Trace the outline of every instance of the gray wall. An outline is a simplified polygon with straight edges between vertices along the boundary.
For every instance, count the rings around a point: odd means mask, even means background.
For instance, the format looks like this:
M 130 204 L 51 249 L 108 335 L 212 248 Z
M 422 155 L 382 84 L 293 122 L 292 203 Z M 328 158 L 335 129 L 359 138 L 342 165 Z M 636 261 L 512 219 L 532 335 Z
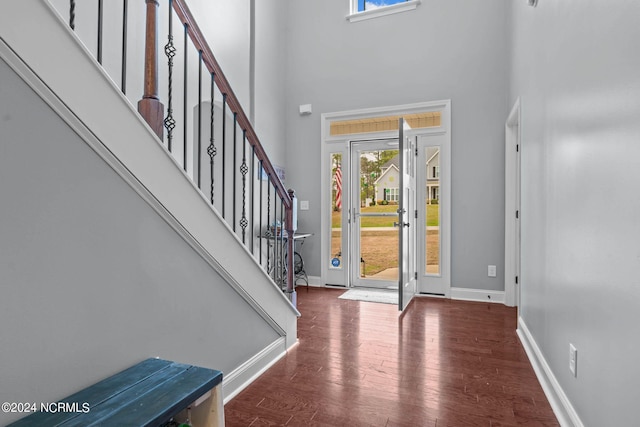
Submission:
M 216 368 L 228 373 L 280 337 L 150 206 L 103 161 L 39 98 L 0 60 L 0 284 L 3 294 L 0 300 L 0 402 L 53 401 L 148 357 L 159 357 Z M 2 414 L 0 425 L 16 418 Z
M 253 74 L 251 68 L 251 51 L 250 46 L 251 28 L 250 24 L 251 4 L 250 0 L 189 0 L 188 4 L 202 29 L 234 92 L 238 97 L 246 114 L 249 115 L 252 102 L 255 109 L 255 119 L 254 126 L 261 141 L 273 163 L 284 166 L 284 117 L 283 113 L 285 98 L 284 80 L 285 54 L 284 44 L 285 19 L 287 2 L 283 0 L 255 0 L 255 69 Z M 253 78 L 255 86 L 255 95 L 250 94 L 250 83 Z
M 525 2 L 513 2 L 511 17 L 513 29 L 511 103 L 520 96 L 522 105 L 522 316 L 559 382 L 586 426 L 638 426 L 638 384 L 640 377 L 637 361 L 640 348 L 637 326 L 640 322 L 640 97 L 639 3 L 631 1 L 592 0 L 587 2 L 575 0 L 553 1 L 540 0 L 537 9 L 527 7 Z M 570 341 L 578 348 L 578 376 L 574 379 L 568 370 Z
M 508 113 L 507 102 L 508 87 L 506 1 L 440 0 L 424 1 L 416 10 L 356 23 L 348 23 L 349 2 L 344 0 L 290 2 L 287 80 L 287 159 L 288 171 L 300 199 L 310 201 L 310 210 L 299 213 L 299 229 L 317 234 L 305 244 L 305 259 L 310 275 L 320 275 L 320 113 L 446 99 L 452 99 L 452 286 L 484 289 L 503 290 L 504 228 L 504 122 Z M 301 117 L 298 113 L 298 104 L 313 103 L 313 115 Z M 498 278 L 487 278 L 487 264 L 497 265 Z
M 255 108 L 255 121 L 254 125 L 261 141 L 274 164 L 284 167 L 286 158 L 285 152 L 286 146 L 285 116 L 286 96 L 285 84 L 286 56 L 286 13 L 289 2 L 282 0 L 255 0 L 256 11 L 256 20 L 255 37 L 256 41 L 255 56 L 255 82 L 256 90 L 254 102 Z M 294 185 L 290 180 L 284 185 Z

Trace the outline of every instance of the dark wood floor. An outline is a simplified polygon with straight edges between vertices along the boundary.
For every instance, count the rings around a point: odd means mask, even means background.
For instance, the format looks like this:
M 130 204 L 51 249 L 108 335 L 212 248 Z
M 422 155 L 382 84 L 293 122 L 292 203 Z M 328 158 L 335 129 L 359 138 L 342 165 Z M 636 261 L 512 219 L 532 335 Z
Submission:
M 402 317 L 398 317 L 397 306 L 337 299 L 343 290 L 311 288 L 308 293 L 303 288 L 298 294 L 298 307 L 302 314 L 298 324 L 299 345 L 224 407 L 227 426 L 380 426 L 559 426 L 515 332 L 517 310 L 498 304 L 478 303 L 426 298 L 417 298 Z

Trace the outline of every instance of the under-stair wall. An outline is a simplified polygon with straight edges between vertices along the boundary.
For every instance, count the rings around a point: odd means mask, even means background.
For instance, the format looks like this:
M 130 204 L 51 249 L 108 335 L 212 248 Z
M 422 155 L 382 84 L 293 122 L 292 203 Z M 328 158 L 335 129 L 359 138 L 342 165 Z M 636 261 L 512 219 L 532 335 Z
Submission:
M 225 398 L 231 397 L 295 343 L 297 311 L 197 189 L 182 168 L 160 144 L 126 98 L 46 2 L 32 0 L 8 4 L 0 18 L 0 195 L 2 206 L 0 221 L 0 324 L 7 326 L 0 336 L 0 401 L 51 402 L 146 358 L 158 357 L 220 369 L 225 373 Z M 21 414 L 1 414 L 0 425 L 19 418 Z

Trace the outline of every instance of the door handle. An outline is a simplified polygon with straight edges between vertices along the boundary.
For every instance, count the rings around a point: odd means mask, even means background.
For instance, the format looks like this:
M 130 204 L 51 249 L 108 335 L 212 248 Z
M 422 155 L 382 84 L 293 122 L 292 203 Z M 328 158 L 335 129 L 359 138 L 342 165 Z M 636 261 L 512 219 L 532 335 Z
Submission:
M 399 227 L 401 225 L 405 227 L 410 227 L 410 223 L 406 222 L 408 223 L 401 222 L 403 223 L 394 222 L 393 225 L 395 227 Z

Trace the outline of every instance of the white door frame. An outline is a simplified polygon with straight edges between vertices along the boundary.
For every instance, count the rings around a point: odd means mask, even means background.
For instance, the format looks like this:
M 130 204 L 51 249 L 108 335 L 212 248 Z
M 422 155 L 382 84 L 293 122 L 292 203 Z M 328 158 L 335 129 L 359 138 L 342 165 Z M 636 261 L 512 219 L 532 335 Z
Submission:
M 330 267 L 331 223 L 331 211 L 325 207 L 330 206 L 331 190 L 331 184 L 330 157 L 332 153 L 343 152 L 343 165 L 345 161 L 344 154 L 349 152 L 350 141 L 357 140 L 372 140 L 386 138 L 397 138 L 397 131 L 387 132 L 372 132 L 357 134 L 331 136 L 330 131 L 331 123 L 335 121 L 351 120 L 392 115 L 405 115 L 430 111 L 441 111 L 441 127 L 419 129 L 419 134 L 441 133 L 445 131 L 450 142 L 451 135 L 451 100 L 436 101 L 402 105 L 354 110 L 322 114 L 321 119 L 321 257 L 321 285 L 330 284 L 341 284 L 349 287 L 349 266 L 344 263 L 340 271 L 344 278 L 342 283 L 336 283 L 336 270 L 331 271 Z M 446 268 L 450 270 L 450 245 L 447 244 L 446 249 L 443 245 L 443 258 L 447 259 Z M 347 224 L 349 213 L 343 210 L 343 224 Z M 347 234 L 343 228 L 343 251 L 352 249 L 345 246 L 344 241 Z M 343 201 L 349 196 L 344 194 L 345 187 L 343 184 Z M 346 174 L 343 169 L 343 179 Z M 446 277 L 450 277 L 449 270 Z M 347 258 L 343 255 L 343 261 Z M 450 292 L 445 295 L 449 296 Z
M 438 146 L 440 150 L 440 198 L 439 202 L 440 216 L 440 270 L 438 274 L 427 273 L 424 259 L 421 259 L 418 268 L 418 293 L 438 297 L 451 298 L 450 249 L 451 223 L 450 219 L 451 205 L 451 163 L 450 136 L 444 132 L 429 134 L 420 135 L 417 144 L 419 152 L 418 163 L 417 180 L 420 186 L 427 182 L 428 171 L 425 167 L 428 160 L 426 155 L 427 147 Z M 418 210 L 418 224 L 426 224 L 426 210 Z M 426 192 L 421 192 L 417 198 L 418 206 L 426 206 Z M 418 252 L 426 255 L 426 239 L 420 238 Z
M 520 100 L 518 97 L 505 123 L 505 275 L 505 305 L 510 306 L 519 306 L 521 280 L 520 279 L 520 221 L 521 217 L 520 196 L 520 170 L 522 146 L 521 141 L 521 117 Z

